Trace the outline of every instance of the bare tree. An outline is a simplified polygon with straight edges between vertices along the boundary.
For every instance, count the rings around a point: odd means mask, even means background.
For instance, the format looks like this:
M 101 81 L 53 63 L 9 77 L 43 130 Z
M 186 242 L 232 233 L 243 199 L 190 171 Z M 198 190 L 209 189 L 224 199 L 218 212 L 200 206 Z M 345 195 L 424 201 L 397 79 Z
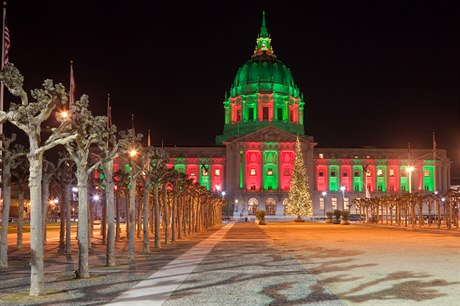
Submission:
M 10 148 L 11 144 L 16 140 L 16 134 L 12 134 L 10 138 L 9 138 L 2 134 L 0 137 L 2 144 L 2 193 L 3 203 L 2 222 L 2 226 L 0 242 L 0 267 L 8 267 L 8 257 L 7 253 L 8 249 L 8 240 L 7 242 L 9 216 L 11 197 L 11 168 L 15 167 L 14 160 L 18 158 L 26 155 L 24 147 L 19 145 L 12 148 Z M 22 212 L 18 211 L 19 215 Z
M 57 167 L 56 172 L 56 179 L 62 191 L 62 198 L 60 202 L 60 219 L 61 223 L 60 230 L 60 237 L 59 246 L 61 249 L 65 249 L 66 254 L 71 252 L 71 197 L 72 193 L 71 186 L 74 181 L 74 163 L 67 154 L 60 152 L 60 156 Z
M 17 242 L 17 248 L 20 249 L 22 248 L 23 236 L 23 232 L 24 210 L 25 212 L 24 203 L 25 195 L 28 189 L 28 185 L 27 184 L 29 176 L 29 171 L 28 173 L 29 166 L 28 161 L 26 155 L 14 161 L 17 165 L 12 169 L 12 176 L 16 177 L 18 190 L 18 213 L 19 211 L 18 219 Z
M 56 168 L 53 162 L 47 160 L 43 157 L 42 184 L 42 211 L 43 219 L 42 217 L 43 239 L 44 243 L 46 246 L 47 239 L 46 226 L 47 222 L 49 199 L 50 190 L 50 185 L 52 177 L 56 174 Z
M 23 87 L 24 78 L 14 66 L 10 63 L 5 65 L 0 74 L 0 79 L 14 96 L 20 97 L 22 103 L 18 104 L 12 103 L 8 111 L 0 111 L 0 123 L 4 123 L 8 121 L 26 133 L 29 140 L 29 151 L 28 155 L 30 176 L 29 181 L 31 208 L 31 276 L 30 295 L 35 296 L 44 294 L 43 239 L 41 199 L 42 161 L 44 152 L 60 144 L 64 144 L 76 138 L 76 133 L 72 130 L 71 126 L 64 121 L 60 121 L 60 126 L 52 130 L 51 134 L 47 140 L 43 142 L 41 138 L 41 126 L 43 122 L 49 118 L 56 106 L 67 102 L 67 96 L 63 84 L 54 84 L 52 80 L 44 80 L 43 89 L 36 89 L 31 92 L 31 96 L 37 101 L 29 103 L 29 98 Z
M 142 145 L 141 147 L 140 141 L 142 138 L 142 134 L 135 135 L 134 129 L 120 132 L 121 140 L 120 138 L 121 145 L 120 143 L 121 156 L 129 163 L 129 200 L 128 219 L 129 221 L 127 225 L 128 229 L 128 258 L 134 259 L 135 226 L 135 206 L 137 182 L 140 175 L 142 174 L 143 170 L 137 156 L 141 155 Z
M 65 147 L 70 157 L 76 165 L 77 170 L 76 174 L 78 191 L 78 236 L 79 264 L 78 269 L 76 274 L 78 278 L 89 278 L 89 272 L 88 253 L 89 247 L 88 222 L 88 198 L 87 185 L 89 174 L 100 165 L 96 163 L 89 168 L 89 155 L 91 145 L 102 141 L 103 137 L 106 132 L 105 128 L 107 120 L 106 116 L 93 116 L 89 109 L 89 99 L 85 94 L 81 98 L 69 107 L 69 115 L 68 120 L 71 124 L 78 132 L 75 141 L 67 142 Z
M 103 183 L 105 187 L 106 196 L 107 218 L 107 241 L 106 264 L 108 266 L 113 266 L 116 264 L 115 257 L 115 239 L 116 234 L 115 230 L 114 193 L 114 161 L 118 156 L 119 144 L 116 139 L 115 132 L 116 134 L 116 126 L 107 126 L 107 132 L 101 142 L 98 143 L 99 153 L 95 155 L 98 160 L 101 160 L 102 164 L 101 170 L 104 174 Z M 117 221 L 119 224 L 119 213 L 117 216 Z

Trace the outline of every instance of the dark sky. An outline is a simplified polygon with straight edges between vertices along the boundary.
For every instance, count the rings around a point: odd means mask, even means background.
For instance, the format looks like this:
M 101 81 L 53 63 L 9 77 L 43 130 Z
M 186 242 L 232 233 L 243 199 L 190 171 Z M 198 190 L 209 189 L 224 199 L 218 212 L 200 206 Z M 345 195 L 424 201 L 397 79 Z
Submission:
M 38 87 L 44 79 L 50 78 L 69 86 L 69 61 L 73 59 L 78 95 L 89 94 L 92 111 L 99 115 L 105 113 L 107 92 L 112 96 L 114 123 L 122 130 L 131 126 L 131 114 L 135 114 L 136 131 L 146 134 L 147 129 L 151 129 L 153 144 L 159 144 L 163 140 L 166 145 L 213 145 L 215 137 L 223 131 L 223 100 L 225 91 L 229 90 L 238 68 L 250 58 L 261 23 L 262 10 L 266 11 L 267 25 L 276 54 L 290 69 L 306 100 L 305 132 L 313 136 L 320 147 L 407 147 L 409 140 L 413 147 L 432 147 L 432 131 L 436 131 L 437 147 L 448 149 L 456 169 L 460 158 L 460 1 L 256 1 L 168 1 L 16 1 L 9 1 L 7 14 L 11 38 L 10 59 L 25 76 L 25 86 L 29 89 Z

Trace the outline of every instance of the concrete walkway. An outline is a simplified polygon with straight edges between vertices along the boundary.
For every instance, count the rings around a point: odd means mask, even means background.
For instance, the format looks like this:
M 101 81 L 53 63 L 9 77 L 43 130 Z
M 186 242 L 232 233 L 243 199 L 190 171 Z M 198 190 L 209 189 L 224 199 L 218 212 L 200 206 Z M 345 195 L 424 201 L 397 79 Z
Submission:
M 265 305 L 346 305 L 333 294 L 319 283 L 315 277 L 311 274 L 294 259 L 285 252 L 275 249 L 272 240 L 263 233 L 256 225 L 249 223 L 230 223 L 143 281 L 113 300 L 108 305 Z

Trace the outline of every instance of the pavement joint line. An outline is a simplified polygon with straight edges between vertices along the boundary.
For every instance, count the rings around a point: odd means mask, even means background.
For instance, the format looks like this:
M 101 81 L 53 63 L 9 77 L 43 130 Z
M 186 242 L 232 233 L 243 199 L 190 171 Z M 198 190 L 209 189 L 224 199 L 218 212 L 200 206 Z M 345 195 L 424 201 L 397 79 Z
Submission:
M 211 251 L 218 242 L 222 241 L 225 236 L 235 223 L 232 222 L 227 224 L 209 237 L 198 244 L 191 249 L 148 277 L 120 295 L 105 305 L 127 305 L 131 306 L 142 305 L 162 305 L 170 296 L 194 270 L 197 266 Z

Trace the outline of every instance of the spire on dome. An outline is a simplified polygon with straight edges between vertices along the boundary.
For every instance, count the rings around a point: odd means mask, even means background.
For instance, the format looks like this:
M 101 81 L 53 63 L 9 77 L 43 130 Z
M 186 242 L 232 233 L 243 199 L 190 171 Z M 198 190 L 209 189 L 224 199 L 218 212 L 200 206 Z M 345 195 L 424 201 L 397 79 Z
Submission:
M 259 37 L 261 37 L 265 38 L 269 37 L 269 36 L 266 25 L 265 15 L 265 11 L 263 11 L 262 25 L 260 31 Z
M 265 11 L 263 11 L 262 21 L 262 25 L 256 42 L 256 47 L 253 54 L 252 58 L 263 56 L 277 57 L 273 54 L 273 50 L 271 44 L 271 39 L 266 26 Z

